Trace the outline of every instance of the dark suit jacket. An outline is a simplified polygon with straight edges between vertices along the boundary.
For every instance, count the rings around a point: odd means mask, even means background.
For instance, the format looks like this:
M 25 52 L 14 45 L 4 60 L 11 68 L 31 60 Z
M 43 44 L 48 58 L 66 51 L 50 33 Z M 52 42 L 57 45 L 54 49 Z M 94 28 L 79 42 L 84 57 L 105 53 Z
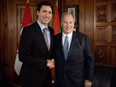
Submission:
M 53 38 L 54 32 L 52 28 L 50 27 L 48 27 L 50 31 L 51 39 L 51 46 L 49 52 L 48 50 L 45 42 L 44 37 L 40 28 L 39 24 L 36 22 L 24 28 L 22 33 L 20 41 L 19 56 L 19 60 L 23 63 L 20 74 L 21 78 L 21 83 L 23 86 L 24 87 L 44 87 L 41 85 L 49 83 L 48 82 L 48 80 L 51 84 L 51 72 L 49 68 L 48 70 L 47 63 L 47 59 L 50 59 L 53 43 Z M 51 87 L 49 86 L 43 86 L 46 87 Z M 50 76 L 49 77 L 49 78 L 46 77 Z
M 91 49 L 89 41 L 87 36 L 79 32 L 73 32 L 72 40 L 69 51 L 67 60 L 65 61 L 63 52 L 62 39 L 62 33 L 59 34 L 55 36 L 54 41 L 54 53 L 55 63 L 56 65 L 55 64 L 56 69 L 55 67 L 56 73 L 56 87 L 83 87 L 84 81 L 85 79 L 88 80 L 92 81 L 93 77 L 94 61 L 93 55 Z

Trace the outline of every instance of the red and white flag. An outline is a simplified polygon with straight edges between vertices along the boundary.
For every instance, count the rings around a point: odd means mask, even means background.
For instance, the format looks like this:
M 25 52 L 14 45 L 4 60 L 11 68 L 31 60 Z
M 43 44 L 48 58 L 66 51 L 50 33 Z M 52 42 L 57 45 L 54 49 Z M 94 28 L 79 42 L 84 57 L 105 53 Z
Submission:
M 20 34 L 21 35 L 23 28 L 24 27 L 32 23 L 32 21 L 30 9 L 29 4 L 29 0 L 27 0 L 27 2 L 25 8 L 23 20 L 21 29 Z M 20 74 L 20 70 L 22 65 L 22 62 L 20 62 L 18 56 L 19 58 L 18 54 L 18 50 L 20 45 L 20 37 L 19 35 L 18 47 L 15 61 L 14 66 L 15 71 L 17 74 L 18 76 Z

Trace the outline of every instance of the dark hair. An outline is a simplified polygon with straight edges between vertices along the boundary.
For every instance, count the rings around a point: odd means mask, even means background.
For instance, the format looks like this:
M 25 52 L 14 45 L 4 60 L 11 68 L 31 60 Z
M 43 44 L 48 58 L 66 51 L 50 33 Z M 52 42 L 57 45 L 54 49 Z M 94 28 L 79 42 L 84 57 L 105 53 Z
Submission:
M 53 12 L 53 7 L 51 3 L 47 1 L 40 1 L 42 2 L 38 3 L 37 8 L 37 9 L 39 12 L 41 8 L 44 4 L 46 6 L 50 6 Z

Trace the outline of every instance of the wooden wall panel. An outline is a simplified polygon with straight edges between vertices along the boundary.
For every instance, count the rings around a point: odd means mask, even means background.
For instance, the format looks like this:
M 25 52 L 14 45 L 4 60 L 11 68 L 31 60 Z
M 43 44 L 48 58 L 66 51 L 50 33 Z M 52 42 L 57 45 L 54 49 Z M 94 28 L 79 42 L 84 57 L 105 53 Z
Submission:
M 116 66 L 116 46 L 111 46 L 109 52 L 110 56 L 109 54 L 109 58 L 111 58 L 110 63 L 108 63 L 114 66 Z
M 94 41 L 93 43 L 94 39 L 94 36 L 93 38 L 94 34 L 94 3 L 93 5 L 94 1 L 95 0 L 85 0 L 85 4 L 86 2 L 85 7 L 85 26 L 84 33 L 89 36 L 91 42 L 91 46 L 93 49 Z
M 67 5 L 78 5 L 79 4 L 79 0 L 72 0 L 74 1 L 70 0 L 66 0 L 65 3 Z
M 6 5 L 6 0 L 1 0 L 1 3 L 4 3 L 0 5 L 1 6 L 0 11 L 1 11 L 0 18 L 0 23 L 1 21 L 0 26 L 0 46 L 1 50 L 0 55 L 1 53 L 0 57 L 0 61 L 3 62 L 1 63 L 5 65 L 5 51 L 6 43 L 5 39 L 6 41 L 7 29 L 7 20 L 6 15 L 7 17 L 6 7 L 7 3 Z
M 85 32 L 85 0 L 79 0 L 79 31 L 83 33 Z
M 115 66 L 116 66 L 116 54 L 115 56 L 116 52 L 116 11 L 115 9 L 116 5 L 116 1 L 114 0 L 95 0 L 95 3 L 94 8 L 95 6 L 94 13 L 94 17 L 95 15 L 94 20 L 95 18 L 94 23 L 94 40 L 95 56 L 95 63 L 100 65 Z M 106 56 L 102 57 L 99 55 L 98 57 L 98 54 L 105 55 Z M 106 49 L 105 50 L 101 49 L 105 46 Z M 100 47 L 99 49 L 98 51 L 98 47 Z
M 109 63 L 108 59 L 108 55 L 107 46 L 96 46 L 95 50 L 96 48 L 95 53 L 95 59 L 96 57 L 95 63 L 97 64 L 101 63 L 104 64 L 104 65 Z
M 14 13 L 16 12 L 14 12 L 15 4 L 13 0 L 8 0 L 10 1 L 6 2 L 7 4 L 6 8 L 7 7 L 6 11 L 7 13 L 6 19 L 7 17 L 7 29 L 6 27 L 7 31 L 7 34 L 5 31 L 6 36 L 5 34 L 6 41 L 5 39 L 6 43 L 5 52 L 5 60 L 6 64 L 5 69 L 6 67 L 6 72 L 7 82 L 12 83 L 17 81 L 16 79 L 15 81 L 16 73 L 14 71 L 14 59 L 16 55 L 17 41 L 17 32 L 16 34 L 17 31 L 15 27 L 16 27 L 16 17 Z

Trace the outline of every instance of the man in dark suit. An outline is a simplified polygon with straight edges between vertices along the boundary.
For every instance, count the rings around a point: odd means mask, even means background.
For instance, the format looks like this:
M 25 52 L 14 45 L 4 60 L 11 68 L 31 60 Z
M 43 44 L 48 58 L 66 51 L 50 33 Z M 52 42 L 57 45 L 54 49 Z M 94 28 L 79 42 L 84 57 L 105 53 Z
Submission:
M 92 52 L 90 45 L 89 39 L 88 39 L 87 35 L 81 33 L 76 31 L 74 31 L 74 23 L 75 21 L 73 15 L 70 13 L 63 13 L 61 19 L 62 33 L 57 34 L 54 39 L 54 57 L 55 61 L 56 79 L 56 87 L 91 87 L 92 83 L 94 67 L 94 60 Z
M 21 86 L 24 87 L 51 87 L 52 85 L 51 70 L 54 66 L 54 61 L 55 60 L 51 59 L 51 55 L 53 43 L 53 37 L 54 33 L 53 28 L 49 27 L 48 24 L 51 21 L 52 17 L 52 13 L 53 9 L 52 5 L 48 2 L 43 1 L 38 4 L 37 10 L 37 14 L 38 18 L 36 22 L 24 28 L 21 36 L 19 52 L 19 60 L 23 63 L 20 74 L 21 78 Z

